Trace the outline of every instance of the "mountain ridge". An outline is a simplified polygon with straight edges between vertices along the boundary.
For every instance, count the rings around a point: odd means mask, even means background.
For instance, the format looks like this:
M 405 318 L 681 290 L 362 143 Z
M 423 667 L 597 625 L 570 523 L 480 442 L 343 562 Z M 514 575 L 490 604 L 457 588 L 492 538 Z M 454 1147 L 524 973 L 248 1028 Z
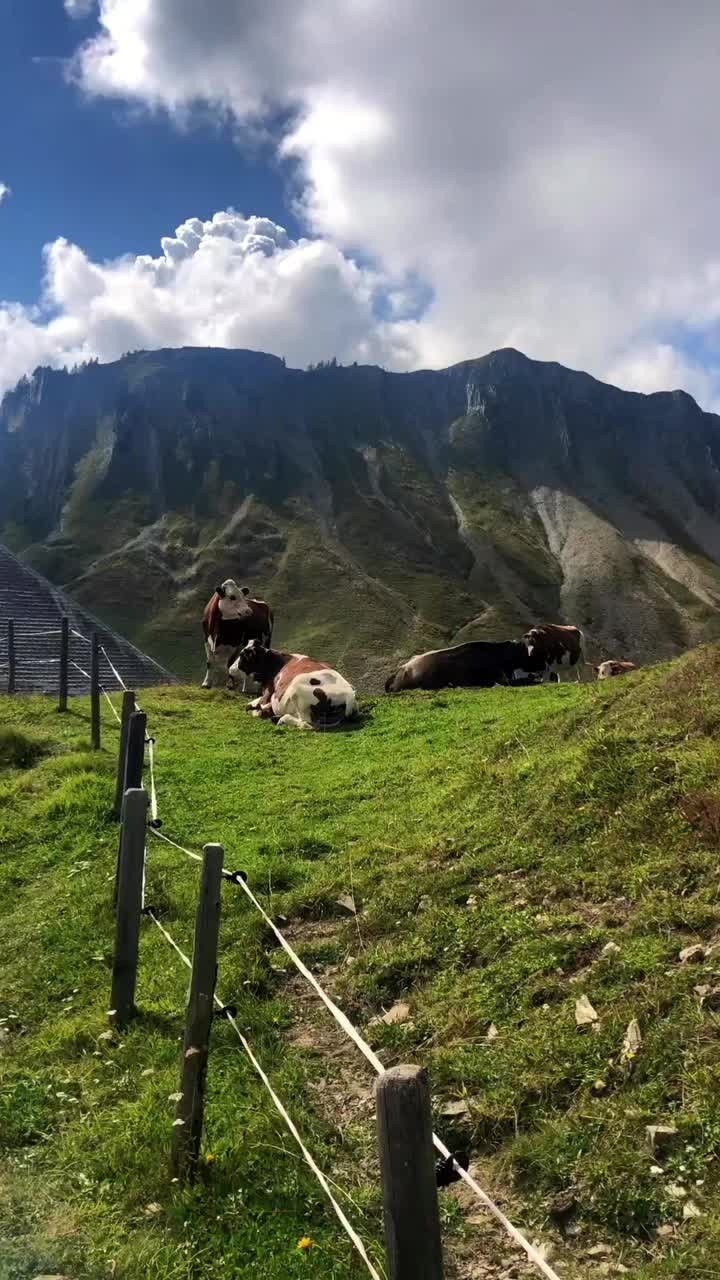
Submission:
M 686 392 L 628 393 L 554 362 L 536 362 L 510 347 L 439 370 L 392 373 L 371 365 L 325 365 L 301 371 L 266 353 L 212 348 L 180 348 L 135 353 L 109 365 L 91 364 L 74 372 L 40 369 L 6 395 L 0 406 L 0 540 L 159 660 L 189 677 L 203 673 L 198 616 L 219 575 L 241 577 L 277 608 L 278 642 L 321 652 L 372 688 L 395 659 L 421 648 L 477 637 L 502 638 L 543 617 L 576 622 L 587 632 L 592 653 L 647 659 L 668 657 L 720 632 L 720 417 L 703 412 Z

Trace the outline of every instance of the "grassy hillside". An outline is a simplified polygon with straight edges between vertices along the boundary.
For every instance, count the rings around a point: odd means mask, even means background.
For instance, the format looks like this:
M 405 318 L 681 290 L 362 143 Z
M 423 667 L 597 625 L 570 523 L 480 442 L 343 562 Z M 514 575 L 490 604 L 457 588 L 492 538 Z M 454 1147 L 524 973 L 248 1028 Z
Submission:
M 165 831 L 197 850 L 209 838 L 225 842 L 229 867 L 242 866 L 300 950 L 388 1063 L 419 1060 L 431 1069 L 438 1131 L 454 1146 L 470 1145 L 478 1175 L 531 1237 L 550 1243 L 563 1277 L 627 1274 L 637 1280 L 714 1276 L 720 1254 L 720 1014 L 720 946 L 717 851 L 720 834 L 720 650 L 713 648 L 606 685 L 408 695 L 365 703 L 365 720 L 356 732 L 312 736 L 253 722 L 228 694 L 172 689 L 144 697 L 158 745 L 158 784 Z M 210 1064 L 205 1176 L 191 1192 L 170 1185 L 167 1165 L 187 974 L 151 922 L 143 924 L 139 1000 L 143 1015 L 123 1038 L 106 1037 L 112 921 L 109 900 L 118 830 L 108 819 L 117 735 L 109 722 L 101 755 L 87 753 L 87 708 L 80 702 L 63 718 L 44 700 L 3 700 L 0 736 L 0 890 L 2 974 L 0 984 L 0 1278 L 6 1280 L 59 1272 L 79 1280 L 248 1276 L 344 1278 L 364 1274 L 227 1025 L 215 1026 Z M 369 1070 L 290 971 L 238 889 L 224 885 L 219 994 L 238 1003 L 238 1020 L 376 1259 L 382 1259 Z M 519 1258 L 461 1190 L 441 1192 L 449 1277 L 500 1279 Z M 198 868 L 151 840 L 147 894 L 182 947 L 190 947 Z M 679 1130 L 671 1152 L 652 1155 L 645 1128 L 656 1123 Z M 598 1015 L 592 1029 L 577 1029 L 574 1006 L 584 994 Z M 623 1038 L 634 1019 L 643 1037 L 638 1052 L 623 1059 Z M 399 1023 L 372 1022 L 400 1000 L 410 1007 Z M 707 949 L 695 963 L 681 963 L 678 952 L 694 943 Z M 356 919 L 336 902 L 347 893 L 356 897 Z M 467 1103 L 464 1116 L 442 1115 L 451 1101 Z

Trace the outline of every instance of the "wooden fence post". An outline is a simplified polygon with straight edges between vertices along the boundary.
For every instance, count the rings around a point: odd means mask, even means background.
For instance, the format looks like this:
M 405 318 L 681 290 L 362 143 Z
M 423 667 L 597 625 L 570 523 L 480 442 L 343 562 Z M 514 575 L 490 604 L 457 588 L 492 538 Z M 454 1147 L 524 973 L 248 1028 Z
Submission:
M 125 773 L 123 788 L 123 794 L 128 789 L 141 788 L 143 779 L 144 751 L 146 732 L 146 714 L 142 712 L 133 712 L 130 716 L 128 734 Z M 113 903 L 117 904 L 120 868 L 120 854 L 122 846 L 122 829 L 121 831 L 117 861 Z
M 91 744 L 92 750 L 99 750 L 101 745 L 100 714 L 99 656 L 99 637 L 97 632 L 93 632 L 91 644 Z
M 383 1191 L 385 1241 L 389 1280 L 443 1280 L 443 1264 L 432 1130 L 429 1084 L 426 1071 L 416 1066 L 402 1065 L 390 1069 L 377 1079 L 375 1087 L 378 1143 Z
M 7 691 L 9 695 L 15 693 L 16 687 L 16 659 L 15 644 L 14 621 L 10 618 L 7 622 L 8 673 L 7 684 Z
M 141 787 L 126 791 L 123 803 L 114 954 L 113 960 L 110 1019 L 113 1026 L 125 1027 L 134 1015 L 144 874 L 147 802 L 147 794 Z
M 117 819 L 121 817 L 123 795 L 126 784 L 126 772 L 128 743 L 131 717 L 135 712 L 135 695 L 134 691 L 127 690 L 123 693 L 122 704 L 119 751 L 116 784 L 115 799 L 113 809 L 113 816 Z M 133 786 L 142 784 L 142 775 L 139 783 L 133 782 Z
M 67 711 L 68 692 L 69 633 L 69 620 L 67 616 L 63 616 L 61 620 L 61 628 L 59 674 L 59 687 L 58 710 L 62 712 Z
M 224 853 L 223 845 L 207 844 L 204 848 L 202 876 L 196 918 L 190 991 L 186 1020 L 179 1088 L 180 1093 L 172 1135 L 171 1163 L 173 1175 L 183 1181 L 192 1180 L 197 1170 L 201 1147 L 205 1085 L 217 968 L 217 956 L 221 903 L 221 883 Z
M 126 756 L 126 765 L 124 781 L 124 789 L 141 786 L 143 773 L 147 718 L 145 712 L 131 712 L 130 718 Z

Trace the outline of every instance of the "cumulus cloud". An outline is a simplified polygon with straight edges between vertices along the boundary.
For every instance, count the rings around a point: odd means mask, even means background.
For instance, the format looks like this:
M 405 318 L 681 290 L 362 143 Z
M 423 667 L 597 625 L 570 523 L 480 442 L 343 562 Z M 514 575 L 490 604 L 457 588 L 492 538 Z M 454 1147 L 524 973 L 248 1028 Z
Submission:
M 248 217 L 229 209 L 206 221 L 191 217 L 161 242 L 161 256 L 124 257 L 108 263 L 94 263 L 79 246 L 60 238 L 45 249 L 45 284 L 42 304 L 34 309 L 0 303 L 0 394 L 40 363 L 73 364 L 92 357 L 110 361 L 132 349 L 190 345 L 251 348 L 276 352 L 298 366 L 334 355 L 340 360 L 381 361 L 405 367 L 416 359 L 406 321 L 378 318 L 379 301 L 390 317 L 403 307 L 393 305 L 393 283 L 320 238 L 291 240 L 284 228 L 264 217 Z
M 0 205 L 11 194 L 11 190 L 9 186 L 2 182 L 0 182 Z
M 233 115 L 241 125 L 281 110 L 287 123 L 277 141 L 280 154 L 298 161 L 305 181 L 299 206 L 310 230 L 329 244 L 373 258 L 390 277 L 413 273 L 432 300 L 413 332 L 422 363 L 440 364 L 511 343 L 540 358 L 560 359 L 606 377 L 614 369 L 648 387 L 663 377 L 682 375 L 690 389 L 717 394 L 720 377 L 692 358 L 700 327 L 703 347 L 718 348 L 718 204 L 713 123 L 720 109 L 720 81 L 715 72 L 719 20 L 715 0 L 694 0 L 688 12 L 671 0 L 609 0 L 601 6 L 559 0 L 549 8 L 530 0 L 452 0 L 444 7 L 431 0 L 245 0 L 199 5 L 196 0 L 99 0 L 99 33 L 79 50 L 73 72 L 88 92 L 119 97 L 182 115 L 199 103 Z M 715 291 L 693 311 L 693 293 L 706 295 L 714 273 Z

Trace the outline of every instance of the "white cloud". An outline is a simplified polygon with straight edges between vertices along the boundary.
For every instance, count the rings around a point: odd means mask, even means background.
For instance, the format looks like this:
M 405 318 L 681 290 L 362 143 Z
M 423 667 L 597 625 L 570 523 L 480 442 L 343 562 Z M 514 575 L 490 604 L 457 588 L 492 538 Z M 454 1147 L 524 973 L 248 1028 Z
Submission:
M 0 182 L 0 205 L 7 198 L 11 195 L 11 190 L 9 186 L 2 182 Z
M 116 96 L 182 115 L 199 102 L 233 114 L 242 125 L 280 107 L 291 121 L 278 141 L 280 153 L 298 160 L 305 180 L 300 204 L 309 227 L 325 241 L 374 259 L 394 278 L 411 271 L 425 282 L 433 299 L 414 334 L 423 363 L 440 364 L 513 342 L 532 355 L 584 366 L 602 377 L 616 369 L 646 381 L 649 351 L 657 374 L 677 372 L 696 387 L 720 387 L 717 363 L 710 376 L 686 354 L 698 339 L 717 348 L 720 263 L 714 125 L 720 111 L 720 83 L 715 66 L 719 22 L 716 0 L 694 0 L 688 13 L 673 0 L 609 0 L 601 6 L 559 0 L 549 8 L 532 0 L 451 0 L 445 7 L 432 0 L 248 0 L 199 5 L 196 0 L 99 0 L 100 33 L 79 51 L 74 73 L 88 92 Z M 656 356 L 669 346 L 674 360 Z
M 95 6 L 95 0 L 64 0 L 64 8 L 69 17 L 73 19 L 81 19 L 89 16 Z
M 0 394 L 40 363 L 71 364 L 93 357 L 111 361 L 131 349 L 189 345 L 254 348 L 284 354 L 291 364 L 302 365 L 334 355 L 341 361 L 382 361 L 402 366 L 415 361 L 410 339 L 412 325 L 378 321 L 375 305 L 379 293 L 393 315 L 392 282 L 359 265 L 329 242 L 321 239 L 290 240 L 284 228 L 265 218 L 248 217 L 227 209 L 207 221 L 191 218 L 162 240 L 161 256 L 124 257 L 108 263 L 94 263 L 81 248 L 60 238 L 45 249 L 45 288 L 42 306 L 30 309 L 7 303 L 0 305 Z

